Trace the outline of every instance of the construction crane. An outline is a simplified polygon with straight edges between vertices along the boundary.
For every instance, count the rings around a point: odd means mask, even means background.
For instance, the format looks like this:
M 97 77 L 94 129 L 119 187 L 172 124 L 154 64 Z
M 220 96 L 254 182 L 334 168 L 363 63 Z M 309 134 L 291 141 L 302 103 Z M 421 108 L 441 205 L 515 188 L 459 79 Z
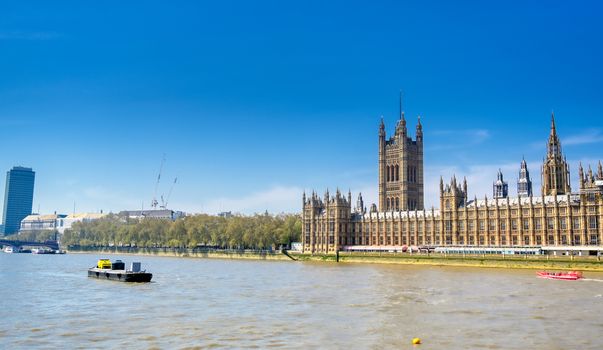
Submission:
M 174 187 L 177 182 L 177 178 L 175 178 L 171 186 L 167 196 L 165 200 L 163 194 L 161 197 L 162 205 L 160 206 L 162 209 L 166 209 Z
M 155 186 L 154 193 L 151 205 L 151 209 L 152 207 L 154 211 L 155 209 L 156 211 L 158 203 L 157 198 L 157 192 L 160 181 L 163 168 L 166 158 L 165 154 L 164 154 L 161 162 L 157 179 Z

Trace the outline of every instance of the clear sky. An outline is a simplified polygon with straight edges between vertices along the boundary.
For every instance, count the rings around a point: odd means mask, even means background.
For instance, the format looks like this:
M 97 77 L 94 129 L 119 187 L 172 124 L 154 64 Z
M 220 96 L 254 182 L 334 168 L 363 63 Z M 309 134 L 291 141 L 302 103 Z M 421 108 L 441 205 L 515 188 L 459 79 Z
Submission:
M 324 192 L 326 188 L 365 192 L 366 202 L 376 201 L 378 124 L 382 114 L 390 134 L 398 117 L 398 93 L 404 91 L 404 107 L 411 131 L 420 113 L 425 133 L 426 204 L 436 206 L 439 176 L 468 176 L 470 197 L 491 195 L 491 185 L 500 166 L 514 195 L 519 162 L 525 154 L 539 195 L 540 167 L 549 131 L 551 110 L 555 111 L 558 129 L 576 186 L 578 161 L 593 163 L 603 157 L 603 9 L 599 1 L 522 1 L 497 4 L 486 1 L 296 1 L 55 1 L 0 2 L 0 166 L 3 172 L 15 165 L 31 166 L 36 172 L 34 211 L 71 213 L 75 202 L 76 211 L 116 211 L 150 206 L 162 154 L 167 156 L 158 193 L 167 193 L 174 178 L 178 178 L 168 207 L 193 212 L 231 210 L 244 213 L 300 211 L 302 189 Z

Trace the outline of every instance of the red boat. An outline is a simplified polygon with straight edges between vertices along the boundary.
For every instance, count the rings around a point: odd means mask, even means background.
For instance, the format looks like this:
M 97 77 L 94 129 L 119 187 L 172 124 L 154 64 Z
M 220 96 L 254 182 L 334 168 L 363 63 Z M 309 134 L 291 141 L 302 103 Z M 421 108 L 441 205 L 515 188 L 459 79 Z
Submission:
M 583 277 L 582 273 L 578 271 L 562 272 L 552 272 L 540 271 L 536 274 L 541 278 L 551 279 L 562 280 L 577 280 L 583 278 Z

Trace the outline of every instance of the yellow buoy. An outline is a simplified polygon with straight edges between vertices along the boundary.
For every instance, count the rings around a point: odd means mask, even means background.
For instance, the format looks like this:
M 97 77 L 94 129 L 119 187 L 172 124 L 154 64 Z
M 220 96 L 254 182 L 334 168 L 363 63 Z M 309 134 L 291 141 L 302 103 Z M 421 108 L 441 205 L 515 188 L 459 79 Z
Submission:
M 418 345 L 421 344 L 421 339 L 419 338 L 413 338 L 412 340 L 412 344 L 414 345 Z

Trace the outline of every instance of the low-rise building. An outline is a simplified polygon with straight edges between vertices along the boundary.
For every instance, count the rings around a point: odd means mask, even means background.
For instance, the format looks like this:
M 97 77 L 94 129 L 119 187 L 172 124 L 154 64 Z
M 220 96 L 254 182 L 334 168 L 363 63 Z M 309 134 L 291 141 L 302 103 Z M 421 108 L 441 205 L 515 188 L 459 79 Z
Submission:
M 20 228 L 19 232 L 33 231 L 37 231 L 46 230 L 53 231 L 57 229 L 57 220 L 65 218 L 68 215 L 60 214 L 48 214 L 46 215 L 32 214 L 27 216 L 21 221 Z
M 175 211 L 167 209 L 162 209 L 160 210 L 142 210 L 126 211 L 122 211 L 117 215 L 130 219 L 159 219 L 170 220 L 174 221 L 179 218 L 185 216 L 185 213 L 180 211 Z
M 74 223 L 79 222 L 89 222 L 100 219 L 108 215 L 107 214 L 101 213 L 74 213 L 62 218 L 57 218 L 57 222 L 56 227 L 57 231 L 62 234 L 66 230 L 71 228 Z
M 41 231 L 41 230 L 56 231 L 61 234 L 67 229 L 72 227 L 73 223 L 82 221 L 85 222 L 93 221 L 101 218 L 107 215 L 102 213 L 75 213 L 70 215 L 60 214 L 49 214 L 45 215 L 33 214 L 28 216 L 21 221 L 20 232 Z

